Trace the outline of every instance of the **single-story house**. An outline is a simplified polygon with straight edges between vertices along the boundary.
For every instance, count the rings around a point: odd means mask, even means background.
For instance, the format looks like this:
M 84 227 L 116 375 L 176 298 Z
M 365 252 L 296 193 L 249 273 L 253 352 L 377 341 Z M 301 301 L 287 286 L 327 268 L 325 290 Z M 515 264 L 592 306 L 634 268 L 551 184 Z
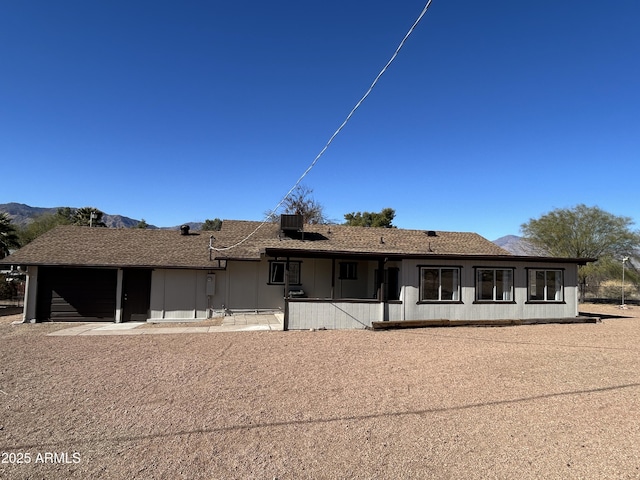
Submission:
M 373 322 L 432 320 L 487 323 L 503 320 L 568 319 L 578 317 L 578 266 L 595 259 L 516 256 L 475 233 L 303 224 L 300 216 L 284 215 L 279 223 L 224 220 L 220 232 L 190 232 L 186 226 L 180 230 L 95 228 L 60 225 L 0 262 L 27 268 L 27 282 L 24 319 L 42 321 L 182 321 L 197 320 L 239 311 L 278 311 L 284 314 L 285 329 L 337 329 L 371 327 Z

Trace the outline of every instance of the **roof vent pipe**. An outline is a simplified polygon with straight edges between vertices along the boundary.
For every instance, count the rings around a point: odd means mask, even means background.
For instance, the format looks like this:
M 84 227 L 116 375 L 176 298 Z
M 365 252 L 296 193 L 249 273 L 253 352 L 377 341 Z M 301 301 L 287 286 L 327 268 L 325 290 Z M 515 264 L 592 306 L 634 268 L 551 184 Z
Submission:
M 436 231 L 430 230 L 426 232 L 428 237 L 436 237 L 437 235 Z
M 189 225 L 185 225 L 187 224 L 180 226 L 181 235 L 189 235 L 189 231 L 190 229 Z

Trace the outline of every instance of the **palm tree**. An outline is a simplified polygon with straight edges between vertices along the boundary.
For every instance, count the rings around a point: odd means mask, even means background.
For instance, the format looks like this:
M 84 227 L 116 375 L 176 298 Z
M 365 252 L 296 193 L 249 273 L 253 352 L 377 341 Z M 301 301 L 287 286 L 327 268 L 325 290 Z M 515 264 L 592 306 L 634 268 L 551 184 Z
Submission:
M 98 209 L 93 207 L 83 207 L 76 210 L 73 214 L 72 219 L 72 223 L 75 225 L 87 226 L 100 227 L 105 227 L 106 225 L 102 220 L 104 213 Z
M 15 228 L 11 224 L 11 220 L 5 212 L 0 213 L 0 260 L 8 255 L 11 248 L 17 248 L 20 246 Z

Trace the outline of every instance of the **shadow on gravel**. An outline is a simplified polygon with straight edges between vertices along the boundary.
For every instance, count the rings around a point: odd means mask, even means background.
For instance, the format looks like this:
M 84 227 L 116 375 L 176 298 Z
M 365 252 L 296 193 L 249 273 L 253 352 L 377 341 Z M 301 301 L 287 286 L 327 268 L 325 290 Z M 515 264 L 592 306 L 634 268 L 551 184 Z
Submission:
M 579 312 L 579 316 L 592 317 L 598 317 L 601 319 L 617 319 L 634 318 L 634 316 L 632 315 L 613 314 L 599 313 Z M 625 310 L 620 310 L 623 311 Z
M 64 443 L 95 444 L 105 442 L 117 443 L 200 434 L 207 434 L 231 431 L 260 429 L 264 428 L 283 427 L 299 425 L 316 425 L 347 421 L 363 421 L 380 418 L 389 418 L 452 412 L 478 408 L 506 405 L 559 397 L 606 392 L 640 387 L 640 382 L 613 386 L 538 395 L 513 399 L 488 401 L 456 406 L 410 411 L 389 412 L 339 417 L 335 417 L 247 424 L 187 430 L 154 434 L 125 436 L 110 438 L 98 438 L 76 442 L 72 437 L 65 441 L 53 443 L 24 444 L 11 447 L 11 450 L 17 450 L 54 448 Z M 0 445 L 4 450 L 5 446 Z
M 18 314 L 22 313 L 23 309 L 23 307 L 0 307 L 0 316 L 6 316 Z

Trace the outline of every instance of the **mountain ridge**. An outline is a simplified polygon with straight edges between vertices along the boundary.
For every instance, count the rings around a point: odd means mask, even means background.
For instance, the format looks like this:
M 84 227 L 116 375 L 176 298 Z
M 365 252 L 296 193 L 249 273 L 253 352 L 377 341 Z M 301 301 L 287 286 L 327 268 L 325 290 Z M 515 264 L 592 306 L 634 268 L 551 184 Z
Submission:
M 24 227 L 30 223 L 36 218 L 41 215 L 54 214 L 61 208 L 67 207 L 35 207 L 16 202 L 9 202 L 11 203 L 0 204 L 0 213 L 7 213 L 13 224 L 20 228 Z M 514 235 L 507 235 L 492 241 L 497 245 L 515 255 L 530 255 L 531 253 L 527 249 L 526 244 L 521 237 Z M 135 219 L 118 214 L 110 214 L 104 213 L 102 219 L 106 226 L 110 228 L 135 228 L 141 220 Z M 198 230 L 202 227 L 202 222 L 185 222 L 192 230 Z M 157 229 L 177 229 L 181 226 L 161 227 L 149 224 L 148 228 Z M 68 207 L 74 209 L 78 207 Z
M 9 203 L 0 204 L 0 213 L 6 213 L 9 217 L 14 225 L 21 228 L 26 226 L 35 220 L 39 216 L 44 215 L 55 214 L 59 208 L 67 208 L 65 207 L 33 207 L 25 204 L 14 202 Z M 135 219 L 117 214 L 110 214 L 104 213 L 102 220 L 108 228 L 132 228 L 137 226 L 140 220 Z M 149 228 L 159 228 L 157 227 L 149 224 Z M 76 211 L 78 207 L 69 207 Z

